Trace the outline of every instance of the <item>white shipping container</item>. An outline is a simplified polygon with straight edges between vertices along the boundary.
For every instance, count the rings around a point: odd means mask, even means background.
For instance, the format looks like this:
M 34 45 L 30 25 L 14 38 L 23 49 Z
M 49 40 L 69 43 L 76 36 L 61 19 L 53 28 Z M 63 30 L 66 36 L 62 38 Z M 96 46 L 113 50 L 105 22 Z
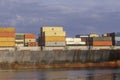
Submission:
M 36 39 L 25 39 L 25 43 L 28 42 L 36 42 Z
M 85 45 L 87 43 L 85 42 L 66 42 L 66 45 Z
M 45 42 L 45 46 L 65 46 L 66 45 L 65 42 Z
M 23 44 L 14 44 L 18 47 L 23 47 L 25 45 Z
M 81 43 L 81 38 L 66 38 L 66 42 L 79 42 L 80 41 Z

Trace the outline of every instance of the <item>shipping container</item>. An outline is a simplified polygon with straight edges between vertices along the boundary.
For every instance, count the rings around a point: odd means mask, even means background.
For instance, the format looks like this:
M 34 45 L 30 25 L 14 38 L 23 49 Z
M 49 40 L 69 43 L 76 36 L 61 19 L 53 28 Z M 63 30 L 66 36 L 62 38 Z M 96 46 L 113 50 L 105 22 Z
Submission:
M 85 37 L 89 37 L 88 34 L 80 34 L 82 35 L 77 35 L 74 37 L 78 38 Z
M 120 41 L 115 41 L 114 47 L 115 46 L 120 46 Z
M 24 43 L 16 43 L 15 46 L 18 47 L 23 47 L 24 45 Z
M 66 36 L 66 34 L 63 30 L 63 32 L 57 32 L 47 31 L 49 32 L 45 31 L 47 32 L 43 32 L 42 36 Z
M 108 35 L 106 34 L 102 34 L 102 37 L 108 37 Z
M 18 40 L 24 39 L 25 38 L 24 34 L 16 34 L 15 38 Z
M 71 46 L 78 45 L 76 46 L 81 45 L 86 45 L 86 42 L 66 42 L 66 45 L 73 45 Z
M 116 36 L 115 37 L 115 41 L 120 41 L 120 37 Z
M 15 41 L 15 38 L 9 37 L 0 37 L 0 41 Z
M 93 37 L 93 39 L 92 37 L 93 41 L 106 41 L 109 40 L 107 41 L 112 40 L 112 37 Z
M 66 41 L 72 42 L 76 42 L 80 41 L 81 43 L 81 38 L 66 38 Z
M 65 42 L 45 42 L 45 46 L 58 46 L 56 47 L 61 46 L 65 46 Z
M 24 42 L 24 40 L 15 40 L 15 42 Z
M 2 42 L 4 41 L 0 42 L 0 47 L 14 47 L 15 46 L 15 42 L 9 41 L 4 42 L 6 41 Z
M 112 46 L 112 41 L 93 41 L 92 44 L 94 46 Z
M 120 32 L 115 32 L 115 34 L 114 32 L 115 36 L 120 36 Z
M 6 32 L 0 32 L 0 37 L 15 37 L 15 33 L 13 32 L 10 33 Z
M 99 37 L 99 35 L 97 34 L 92 33 L 88 35 L 90 36 L 88 37 Z
M 28 42 L 36 42 L 36 39 L 25 39 L 25 43 Z
M 45 26 L 41 28 L 41 32 L 52 32 L 53 31 L 58 32 L 62 32 L 63 31 L 63 27 L 55 27 L 49 26 Z
M 14 32 L 15 32 L 15 28 L 11 27 L 0 27 L 0 33 L 3 32 L 3 33 L 6 32 L 11 32 L 9 33 Z
M 36 42 L 28 42 L 28 46 L 38 46 L 38 43 Z
M 45 42 L 65 42 L 65 39 L 67 39 L 63 36 L 49 36 L 51 37 L 47 36 L 45 38 Z
M 25 40 L 26 38 L 29 39 L 30 38 L 31 40 L 31 38 L 35 39 L 35 35 L 33 34 L 25 34 Z

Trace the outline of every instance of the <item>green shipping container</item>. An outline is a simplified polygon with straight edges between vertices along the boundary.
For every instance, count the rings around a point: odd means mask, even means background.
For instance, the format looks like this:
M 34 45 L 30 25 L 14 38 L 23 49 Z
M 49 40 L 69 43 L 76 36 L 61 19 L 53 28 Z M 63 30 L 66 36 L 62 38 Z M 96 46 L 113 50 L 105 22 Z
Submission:
M 107 41 L 112 40 L 112 37 L 95 37 L 94 36 L 93 41 Z
M 19 39 L 24 39 L 24 35 L 16 35 L 16 39 L 18 40 Z

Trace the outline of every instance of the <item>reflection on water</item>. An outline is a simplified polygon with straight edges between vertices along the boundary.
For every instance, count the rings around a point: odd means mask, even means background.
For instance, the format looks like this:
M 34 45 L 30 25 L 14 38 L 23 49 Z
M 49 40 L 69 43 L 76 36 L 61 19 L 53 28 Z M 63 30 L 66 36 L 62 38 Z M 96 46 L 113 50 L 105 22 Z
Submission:
M 99 69 L 101 70 L 97 69 L 83 70 L 77 69 L 79 70 L 74 69 L 76 70 L 70 69 L 69 70 L 67 69 L 68 70 L 62 69 L 55 69 L 53 70 L 49 69 L 45 70 L 45 69 L 43 70 L 1 70 L 0 73 L 0 80 L 120 80 L 120 69 Z

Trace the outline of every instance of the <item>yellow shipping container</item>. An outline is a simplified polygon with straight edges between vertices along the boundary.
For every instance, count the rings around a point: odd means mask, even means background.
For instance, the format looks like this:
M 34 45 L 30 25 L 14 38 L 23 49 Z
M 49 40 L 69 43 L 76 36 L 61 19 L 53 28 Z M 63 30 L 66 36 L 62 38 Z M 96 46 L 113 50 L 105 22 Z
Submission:
M 99 35 L 97 34 L 92 33 L 94 34 L 89 34 L 89 37 L 99 37 Z
M 15 41 L 15 38 L 7 37 L 0 37 L 0 41 Z
M 41 28 L 41 32 L 49 31 L 53 31 L 62 32 L 63 31 L 63 27 L 55 27 L 49 26 L 45 26 Z
M 24 40 L 15 40 L 15 42 L 24 42 Z
M 45 42 L 64 42 L 66 38 L 63 36 L 46 36 L 45 38 Z
M 53 32 L 49 31 L 51 32 L 44 32 L 42 36 L 66 36 L 66 32 L 62 31 L 64 32 Z
M 30 42 L 36 42 L 36 40 L 34 39 L 25 39 L 25 43 Z
M 15 32 L 15 28 L 13 27 L 0 27 L 0 32 Z
M 5 41 L 3 42 L 4 41 L 0 42 L 0 47 L 14 47 L 15 46 L 15 42 L 11 41 Z

